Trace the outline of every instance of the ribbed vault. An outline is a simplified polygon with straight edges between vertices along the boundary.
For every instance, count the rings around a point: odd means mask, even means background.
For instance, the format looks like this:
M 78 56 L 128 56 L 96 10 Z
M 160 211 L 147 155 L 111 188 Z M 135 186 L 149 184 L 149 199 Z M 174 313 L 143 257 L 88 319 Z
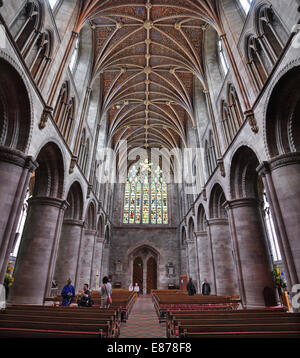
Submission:
M 80 22 L 89 21 L 95 30 L 95 60 L 93 74 L 93 80 L 100 76 L 102 87 L 102 116 L 108 114 L 109 125 L 108 130 L 109 145 L 114 149 L 121 139 L 127 140 L 129 147 L 157 148 L 162 147 L 170 149 L 176 147 L 184 146 L 186 142 L 186 128 L 185 121 L 189 120 L 195 125 L 193 102 L 193 89 L 195 77 L 200 80 L 205 90 L 206 88 L 203 66 L 203 56 L 202 51 L 204 29 L 211 23 L 216 29 L 216 10 L 214 1 L 177 0 L 107 0 L 105 1 L 89 1 L 81 16 Z

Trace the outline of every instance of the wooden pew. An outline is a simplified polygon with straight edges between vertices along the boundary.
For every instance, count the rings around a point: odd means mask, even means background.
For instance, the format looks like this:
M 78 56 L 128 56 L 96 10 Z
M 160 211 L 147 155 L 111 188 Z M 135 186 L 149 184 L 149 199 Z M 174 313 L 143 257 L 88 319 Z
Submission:
M 212 338 L 239 337 L 243 338 L 248 337 L 296 337 L 300 338 L 300 313 L 292 313 L 275 310 L 256 310 L 218 311 L 213 312 L 197 311 L 192 311 L 189 313 L 182 311 L 174 311 L 168 312 L 168 316 L 166 328 L 167 332 L 167 337 L 176 338 L 180 337 L 199 338 Z
M 157 292 L 152 294 L 152 299 L 154 303 L 154 306 L 160 321 L 161 322 L 165 321 L 167 311 L 175 309 L 188 310 L 232 310 L 237 309 L 240 303 L 240 300 L 239 296 L 209 296 L 197 295 L 191 296 L 176 294 L 171 294 L 159 293 Z
M 37 306 L 23 306 L 19 305 L 10 307 L 0 314 L 0 320 L 1 336 L 6 327 L 11 333 L 15 328 L 17 333 L 22 330 L 29 332 L 30 331 L 45 332 L 41 335 L 46 335 L 45 331 L 50 331 L 53 337 L 55 331 L 62 332 L 83 332 L 98 333 L 90 335 L 95 338 L 99 337 L 106 338 L 117 338 L 119 334 L 119 325 L 117 320 L 118 314 L 116 311 L 107 312 L 98 308 L 97 311 L 91 312 L 89 308 L 70 308 L 66 307 L 59 309 L 55 307 Z M 26 337 L 31 334 L 25 333 Z M 59 332 L 58 336 L 62 336 Z M 13 334 L 8 332 L 8 335 Z
M 11 337 L 55 337 L 56 332 L 58 337 L 76 337 L 83 336 L 89 338 L 95 338 L 99 337 L 106 338 L 117 338 L 120 333 L 120 329 L 121 319 L 126 320 L 131 310 L 136 298 L 136 294 L 127 290 L 113 290 L 113 304 L 108 308 L 99 308 L 101 298 L 98 291 L 93 293 L 92 298 L 96 300 L 99 304 L 92 307 L 79 307 L 75 306 L 67 307 L 57 306 L 15 305 L 7 307 L 5 311 L 0 314 L 0 336 Z

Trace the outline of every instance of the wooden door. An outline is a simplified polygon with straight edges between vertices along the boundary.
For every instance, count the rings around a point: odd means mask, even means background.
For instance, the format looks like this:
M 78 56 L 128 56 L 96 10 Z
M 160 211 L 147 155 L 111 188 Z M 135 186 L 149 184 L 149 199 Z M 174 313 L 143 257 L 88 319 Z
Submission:
M 180 275 L 180 290 L 182 290 L 186 291 L 187 289 L 187 279 L 188 279 L 187 275 Z
M 133 279 L 132 283 L 134 287 L 136 282 L 137 283 L 138 283 L 140 290 L 140 294 L 144 293 L 143 292 L 143 262 L 141 258 L 139 257 L 138 257 L 134 260 L 133 267 Z
M 150 294 L 152 289 L 157 289 L 157 265 L 156 260 L 152 257 L 148 259 L 147 264 L 147 294 Z

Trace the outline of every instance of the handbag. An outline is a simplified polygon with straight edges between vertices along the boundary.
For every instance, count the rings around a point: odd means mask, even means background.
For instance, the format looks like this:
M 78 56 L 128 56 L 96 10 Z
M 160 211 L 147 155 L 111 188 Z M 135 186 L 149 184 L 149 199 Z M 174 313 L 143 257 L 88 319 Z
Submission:
M 106 285 L 104 285 L 106 293 L 108 297 L 107 300 L 107 304 L 111 305 L 112 304 L 112 300 L 111 296 L 108 295 L 108 291 L 107 290 Z

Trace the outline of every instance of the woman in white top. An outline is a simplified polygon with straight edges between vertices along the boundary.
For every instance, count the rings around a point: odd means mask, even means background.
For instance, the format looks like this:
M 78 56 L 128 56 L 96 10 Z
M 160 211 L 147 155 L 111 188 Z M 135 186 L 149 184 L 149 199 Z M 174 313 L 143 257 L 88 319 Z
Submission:
M 137 282 L 134 287 L 134 291 L 137 293 L 138 297 L 140 293 L 140 289 Z
M 103 284 L 100 289 L 101 301 L 101 308 L 109 308 L 110 304 L 108 302 L 108 298 L 111 297 L 112 291 L 112 287 L 110 283 L 108 282 L 108 278 L 105 276 L 102 281 L 103 283 Z
M 133 286 L 131 282 L 129 286 L 129 291 L 132 292 L 133 290 Z

